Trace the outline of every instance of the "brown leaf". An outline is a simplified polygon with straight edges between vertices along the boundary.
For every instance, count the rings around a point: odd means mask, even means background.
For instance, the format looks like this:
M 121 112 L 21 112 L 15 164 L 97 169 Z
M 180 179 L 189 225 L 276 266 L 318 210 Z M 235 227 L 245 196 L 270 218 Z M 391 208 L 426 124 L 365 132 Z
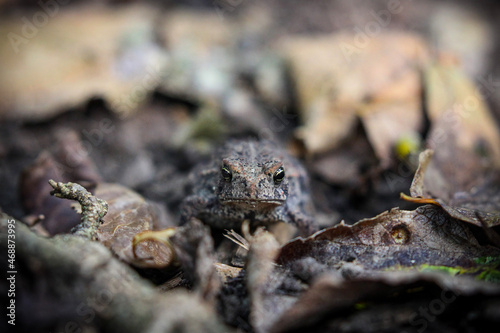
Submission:
M 419 167 L 415 175 L 410 191 L 412 198 L 402 194 L 402 198 L 406 200 L 418 203 L 429 203 L 441 206 L 448 214 L 457 219 L 480 226 L 484 223 L 486 227 L 492 227 L 500 224 L 500 174 L 496 173 L 479 180 L 480 184 L 474 187 L 468 192 L 457 192 L 453 195 L 453 190 L 456 185 L 448 183 L 455 181 L 449 178 L 444 175 L 449 175 L 439 169 L 437 163 L 431 164 L 433 153 L 432 149 L 422 152 L 419 158 Z
M 412 211 L 400 210 L 396 208 L 372 218 L 362 220 L 351 226 L 340 224 L 331 228 L 323 230 L 304 240 L 299 238 L 283 246 L 276 262 L 296 271 L 298 275 L 303 275 L 307 281 L 319 273 L 312 271 L 313 266 L 309 264 L 304 267 L 306 261 L 319 266 L 318 270 L 337 269 L 349 274 L 367 274 L 371 271 L 393 268 L 418 266 L 424 264 L 429 265 L 471 267 L 476 266 L 474 259 L 499 252 L 493 248 L 479 246 L 476 240 L 466 226 L 452 219 L 439 208 L 431 205 L 427 205 Z
M 159 225 L 157 212 L 154 207 L 141 196 L 128 188 L 117 184 L 99 183 L 95 190 L 95 195 L 107 202 L 109 206 L 108 213 L 104 218 L 104 222 L 98 229 L 98 240 L 107 247 L 122 260 L 136 266 L 146 268 L 162 268 L 168 266 L 175 257 L 170 247 L 160 242 L 153 240 L 146 240 L 141 242 L 134 247 L 133 239 L 138 234 L 142 232 L 154 229 L 155 225 Z
M 342 311 L 351 311 L 357 303 L 376 300 L 377 306 L 382 306 L 384 298 L 389 298 L 393 295 L 402 294 L 405 300 L 411 299 L 411 294 L 403 294 L 408 290 L 427 287 L 437 286 L 442 289 L 440 293 L 441 299 L 449 300 L 446 304 L 450 303 L 460 296 L 479 294 L 499 295 L 500 291 L 497 285 L 484 283 L 470 279 L 458 279 L 451 276 L 435 273 L 403 272 L 381 272 L 367 279 L 346 280 L 337 274 L 328 273 L 321 276 L 314 283 L 280 318 L 276 320 L 269 332 L 281 332 L 298 331 L 316 325 L 326 320 L 338 317 Z M 401 313 L 402 317 L 398 322 L 398 318 L 390 318 L 393 322 L 388 324 L 392 330 L 398 325 L 407 325 L 418 308 L 417 306 L 412 312 Z M 392 307 L 391 311 L 394 315 L 397 310 Z M 379 324 L 375 321 L 372 325 Z M 395 302 L 389 299 L 388 302 Z
M 428 114 L 432 125 L 427 140 L 427 147 L 434 150 L 434 156 L 429 166 L 429 172 L 436 172 L 440 173 L 447 187 L 440 188 L 434 186 L 432 190 L 438 197 L 444 199 L 453 197 L 457 192 L 469 192 L 473 186 L 480 184 L 489 171 L 497 171 L 500 166 L 500 134 L 493 118 L 483 99 L 482 90 L 478 88 L 456 68 L 450 65 L 436 65 L 427 69 L 426 76 L 426 90 Z
M 388 101 L 384 103 L 377 103 L 369 104 L 361 109 L 360 114 L 361 120 L 366 131 L 368 139 L 374 150 L 380 162 L 382 168 L 389 167 L 393 159 L 393 153 L 395 144 L 406 136 L 416 133 L 418 134 L 422 128 L 423 124 L 423 115 L 420 95 L 416 92 L 412 99 L 405 101 Z
M 420 106 L 421 89 L 420 70 L 422 65 L 428 61 L 428 52 L 424 43 L 418 36 L 402 33 L 388 33 L 368 39 L 361 47 L 356 47 L 356 34 L 341 34 L 311 37 L 289 37 L 282 42 L 282 52 L 290 65 L 293 79 L 297 90 L 304 127 L 300 130 L 299 135 L 304 141 L 309 153 L 319 153 L 338 147 L 355 128 L 358 110 L 366 108 L 360 115 L 368 128 L 371 138 L 379 138 L 375 147 L 380 158 L 387 159 L 387 151 L 394 143 L 394 138 L 386 133 L 385 127 L 379 127 L 379 121 L 385 119 L 385 108 L 392 116 L 397 109 L 398 119 L 403 125 L 391 129 L 395 137 L 405 132 L 418 130 L 421 122 Z
M 500 165 L 500 135 L 493 116 L 487 106 L 484 97 L 492 87 L 484 86 L 477 86 L 468 78 L 454 64 L 444 63 L 438 63 L 426 68 L 424 77 L 427 112 L 432 125 L 429 141 L 429 148 L 434 149 L 439 153 L 438 148 L 452 143 L 457 147 L 474 156 L 478 157 L 477 151 L 482 147 L 483 152 L 496 166 Z M 454 152 L 448 152 L 452 157 Z
M 117 8 L 106 8 L 98 6 L 88 6 L 80 8 L 60 7 L 58 12 L 43 29 L 36 29 L 36 38 L 23 38 L 26 27 L 20 15 L 2 19 L 0 34 L 4 35 L 13 34 L 23 41 L 15 44 L 8 38 L 3 39 L 0 48 L 0 58 L 2 58 L 2 75 L 0 79 L 0 118 L 31 119 L 46 119 L 59 113 L 64 110 L 81 105 L 92 98 L 101 97 L 117 112 L 125 113 L 136 109 L 158 83 L 164 69 L 164 55 L 160 47 L 155 43 L 153 33 L 153 23 L 158 12 L 146 6 L 137 6 Z
M 428 111 L 432 126 L 426 143 L 433 151 L 423 152 L 420 157 L 420 164 L 412 184 L 410 191 L 413 198 L 402 196 L 406 199 L 415 202 L 439 204 L 452 216 L 458 219 L 480 226 L 482 219 L 486 226 L 490 227 L 500 224 L 500 134 L 479 90 L 454 66 L 448 64 L 438 65 L 428 68 L 426 75 L 426 92 L 428 103 Z

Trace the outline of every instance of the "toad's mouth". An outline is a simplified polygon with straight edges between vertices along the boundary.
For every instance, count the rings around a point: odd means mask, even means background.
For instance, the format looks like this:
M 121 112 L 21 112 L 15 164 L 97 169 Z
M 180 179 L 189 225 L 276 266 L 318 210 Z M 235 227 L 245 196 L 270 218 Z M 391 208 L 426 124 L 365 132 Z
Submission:
M 268 209 L 276 207 L 284 204 L 285 200 L 277 199 L 252 199 L 230 198 L 226 198 L 224 199 L 220 199 L 220 203 L 226 205 L 233 205 L 244 208 L 259 209 Z

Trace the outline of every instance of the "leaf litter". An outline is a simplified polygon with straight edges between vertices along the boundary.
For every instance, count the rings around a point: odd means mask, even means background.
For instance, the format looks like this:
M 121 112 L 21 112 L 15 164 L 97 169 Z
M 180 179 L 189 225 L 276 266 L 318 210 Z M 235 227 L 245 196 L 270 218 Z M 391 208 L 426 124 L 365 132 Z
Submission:
M 427 141 L 429 149 L 420 154 L 419 165 L 410 189 L 411 197 L 402 196 L 406 199 L 414 202 L 433 203 L 439 205 L 454 218 L 479 226 L 493 227 L 500 224 L 500 134 L 478 90 L 453 66 L 444 64 L 429 69 L 427 74 L 428 80 L 428 103 L 429 115 L 433 121 Z
M 416 35 L 394 33 L 373 38 L 364 52 L 353 54 L 353 66 L 343 66 L 345 58 L 335 47 L 354 38 L 351 34 L 328 35 L 323 38 L 293 37 L 276 44 L 275 73 L 281 73 L 286 60 L 297 88 L 300 129 L 289 132 L 302 141 L 309 168 L 327 184 L 342 187 L 368 186 L 365 177 L 367 168 L 390 169 L 395 162 L 394 147 L 406 136 L 425 137 L 427 150 L 423 152 L 410 191 L 414 203 L 434 203 L 411 210 L 395 208 L 349 225 L 342 223 L 324 229 L 307 238 L 296 238 L 282 245 L 277 239 L 286 238 L 261 229 L 239 235 L 233 230 L 229 241 L 196 219 L 181 227 L 164 209 L 144 197 L 164 198 L 163 194 L 177 191 L 168 207 L 176 207 L 175 198 L 182 197 L 182 176 L 174 170 L 199 159 L 214 143 L 243 129 L 253 132 L 265 125 L 271 114 L 265 111 L 245 125 L 249 115 L 238 115 L 237 110 L 256 108 L 253 92 L 262 93 L 261 81 L 250 75 L 250 88 L 242 84 L 239 71 L 243 66 L 250 72 L 267 63 L 241 64 L 235 61 L 242 40 L 263 40 L 258 28 L 248 35 L 233 32 L 237 22 L 197 13 L 172 11 L 160 27 L 159 36 L 167 42 L 171 58 L 166 64 L 170 75 L 155 83 L 161 93 L 202 109 L 222 107 L 215 118 L 181 107 L 176 124 L 214 122 L 213 131 L 200 138 L 188 131 L 176 141 L 179 132 L 161 110 L 151 119 L 146 109 L 138 118 L 149 120 L 146 131 L 142 122 L 125 118 L 128 130 L 117 130 L 117 136 L 130 156 L 135 156 L 134 145 L 141 149 L 153 143 L 160 153 L 187 159 L 157 176 L 151 166 L 147 176 L 124 176 L 130 187 L 105 182 L 88 154 L 82 154 L 78 134 L 65 134 L 58 142 L 61 154 L 45 150 L 22 177 L 22 198 L 30 221 L 42 221 L 30 228 L 47 237 L 42 237 L 23 227 L 19 228 L 20 258 L 31 263 L 30 272 L 58 270 L 65 278 L 53 273 L 61 290 L 84 300 L 93 289 L 112 290 L 114 302 L 97 311 L 99 318 L 128 331 L 226 331 L 285 332 L 301 330 L 367 331 L 439 328 L 438 322 L 424 321 L 418 311 L 440 300 L 446 307 L 468 309 L 472 303 L 484 322 L 496 322 L 493 314 L 498 312 L 500 249 L 486 243 L 476 226 L 496 227 L 499 223 L 499 136 L 487 107 L 477 96 L 474 86 L 453 65 L 431 64 L 426 44 Z M 79 89 L 68 86 L 66 98 L 55 98 L 51 88 L 34 86 L 36 96 L 47 94 L 40 108 L 32 108 L 33 100 L 5 99 L 1 109 L 5 117 L 14 117 L 7 109 L 40 112 L 37 119 L 47 119 L 68 106 L 75 106 L 100 93 L 108 104 L 129 92 L 137 77 L 117 84 L 107 70 Z M 82 183 L 94 196 L 107 202 L 110 208 L 98 230 L 98 243 L 57 233 L 67 232 L 80 220 L 66 201 L 50 197 L 48 179 Z M 152 38 L 149 24 L 139 44 L 152 47 L 142 65 L 166 55 Z M 120 20 L 137 20 L 136 15 L 122 10 L 117 20 L 108 21 L 115 35 L 126 35 Z M 453 310 L 446 309 L 440 319 L 453 327 Z M 283 102 L 289 93 L 276 88 L 280 95 L 262 98 Z M 95 59 L 116 64 L 117 59 L 98 52 Z M 176 189 L 159 189 L 165 175 Z M 218 32 L 200 39 L 206 26 Z M 55 26 L 73 16 L 69 13 L 54 21 Z M 144 8 L 145 16 L 158 19 L 156 14 Z M 236 251 L 235 240 L 248 248 Z M 156 86 L 148 86 L 144 94 L 149 96 Z M 2 231 L 9 217 L 2 214 Z M 77 59 L 66 66 L 81 67 Z M 76 80 L 88 81 L 87 75 L 76 76 Z M 425 116 L 431 124 L 426 134 Z M 113 112 L 125 111 L 112 104 Z M 65 262 L 72 270 L 57 265 Z M 206 140 L 214 131 L 216 139 Z M 8 90 L 3 82 L 1 94 Z

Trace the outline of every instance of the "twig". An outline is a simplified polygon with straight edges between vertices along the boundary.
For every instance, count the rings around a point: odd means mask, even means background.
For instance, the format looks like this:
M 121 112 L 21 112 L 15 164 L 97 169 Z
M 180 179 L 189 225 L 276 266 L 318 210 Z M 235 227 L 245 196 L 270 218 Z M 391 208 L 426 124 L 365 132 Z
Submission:
M 96 197 L 91 194 L 82 186 L 78 184 L 69 182 L 68 183 L 56 182 L 52 179 L 48 182 L 54 189 L 50 194 L 60 198 L 64 198 L 77 201 L 81 204 L 81 222 L 72 229 L 72 233 L 76 235 L 85 237 L 92 240 L 97 240 L 97 229 L 102 222 L 102 218 L 107 214 L 108 208 L 107 202 Z

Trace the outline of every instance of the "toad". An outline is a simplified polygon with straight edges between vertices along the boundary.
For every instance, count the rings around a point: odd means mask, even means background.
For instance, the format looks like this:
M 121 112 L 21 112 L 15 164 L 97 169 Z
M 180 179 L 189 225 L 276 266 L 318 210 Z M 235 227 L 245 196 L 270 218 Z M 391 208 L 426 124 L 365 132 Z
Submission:
M 181 206 L 181 219 L 183 224 L 193 216 L 216 228 L 230 228 L 239 229 L 244 220 L 249 220 L 253 226 L 260 225 L 267 226 L 281 221 L 295 225 L 302 236 L 307 236 L 314 230 L 313 223 L 313 208 L 309 192 L 309 183 L 307 173 L 299 161 L 289 155 L 270 141 L 246 140 L 231 140 L 217 150 L 211 161 L 207 164 L 196 167 L 189 177 L 192 185 L 192 194 L 185 199 Z

